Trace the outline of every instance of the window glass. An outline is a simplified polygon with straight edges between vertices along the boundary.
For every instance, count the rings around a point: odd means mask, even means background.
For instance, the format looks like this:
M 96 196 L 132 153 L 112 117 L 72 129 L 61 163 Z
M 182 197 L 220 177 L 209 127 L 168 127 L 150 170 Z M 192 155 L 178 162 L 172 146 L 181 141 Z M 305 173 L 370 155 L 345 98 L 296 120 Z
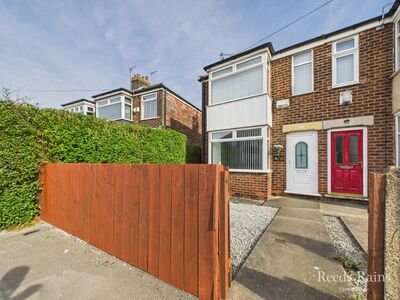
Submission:
M 217 164 L 222 164 L 232 169 L 251 170 L 262 170 L 263 166 L 263 157 L 262 153 L 263 149 L 262 139 L 258 140 L 234 141 L 216 143 L 212 143 L 212 163 Z
M 101 100 L 103 101 L 98 101 L 98 106 L 107 105 L 108 104 L 108 100 Z
M 340 42 L 339 41 L 336 45 L 336 52 L 339 52 L 354 48 L 355 47 L 355 43 L 354 39 L 351 39 L 346 41 Z
M 89 111 L 93 111 L 93 107 L 87 107 L 88 112 Z
M 236 65 L 237 70 L 241 70 L 245 68 L 250 67 L 250 66 L 258 64 L 262 62 L 261 56 L 254 58 L 244 62 L 237 64 L 237 67 Z
M 312 59 L 311 52 L 312 51 L 308 51 L 306 52 L 294 55 L 293 57 L 293 61 L 294 65 L 297 65 L 305 63 L 311 62 L 311 57 Z
M 101 118 L 109 119 L 110 120 L 121 119 L 121 102 L 119 102 L 113 104 L 101 107 L 98 107 L 98 117 Z
M 295 149 L 295 161 L 296 169 L 307 169 L 308 167 L 308 147 L 306 143 L 304 142 L 300 142 L 296 144 Z
M 220 77 L 221 76 L 231 73 L 233 71 L 233 67 L 232 66 L 227 68 L 226 68 L 212 73 L 212 78 Z
M 132 110 L 131 105 L 127 104 L 125 104 L 124 118 L 130 120 L 132 119 Z
M 336 152 L 336 159 L 335 157 L 336 164 L 342 164 L 343 162 L 343 136 L 337 136 L 335 139 L 336 149 L 335 154 Z
M 121 100 L 121 98 L 120 97 L 116 97 L 109 100 L 109 102 L 110 104 L 120 102 Z
M 237 130 L 237 138 L 248 137 L 261 136 L 261 128 L 254 128 L 256 129 L 239 130 Z
M 231 138 L 233 137 L 232 132 L 233 131 L 225 131 L 227 132 L 222 132 L 212 133 L 212 137 L 213 141 L 215 139 L 224 139 Z
M 353 164 L 357 164 L 359 161 L 358 153 L 359 155 L 358 147 L 358 143 L 359 139 L 357 135 L 350 135 L 350 163 Z
M 131 104 L 131 99 L 127 97 L 125 97 L 125 103 L 130 104 Z
M 236 99 L 259 94 L 263 93 L 263 77 L 262 66 L 261 66 L 227 77 L 218 80 L 212 81 L 211 88 L 212 102 L 213 104 Z
M 336 83 L 339 84 L 345 83 L 347 82 L 351 82 L 355 80 L 354 75 L 354 54 L 349 54 L 351 55 L 348 55 L 336 58 Z
M 155 118 L 157 115 L 157 104 L 156 100 L 151 100 L 153 101 L 149 101 L 143 102 L 143 117 L 144 119 Z

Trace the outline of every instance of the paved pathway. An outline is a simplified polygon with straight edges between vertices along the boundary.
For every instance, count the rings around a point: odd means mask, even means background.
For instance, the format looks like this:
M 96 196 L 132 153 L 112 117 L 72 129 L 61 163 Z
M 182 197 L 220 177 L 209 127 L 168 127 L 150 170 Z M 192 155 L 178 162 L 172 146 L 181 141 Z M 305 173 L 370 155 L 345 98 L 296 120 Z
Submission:
M 352 215 L 358 219 L 363 225 L 367 223 L 366 209 L 340 205 L 322 203 L 308 200 L 280 197 L 276 197 L 263 204 L 281 208 L 274 220 L 270 225 L 237 275 L 230 290 L 230 299 L 320 299 L 352 299 L 353 294 L 348 283 L 323 282 L 322 274 L 343 275 L 344 271 L 343 267 L 335 258 L 335 251 L 322 220 L 322 214 L 345 216 L 351 220 Z M 355 227 L 362 245 L 365 227 L 360 225 Z

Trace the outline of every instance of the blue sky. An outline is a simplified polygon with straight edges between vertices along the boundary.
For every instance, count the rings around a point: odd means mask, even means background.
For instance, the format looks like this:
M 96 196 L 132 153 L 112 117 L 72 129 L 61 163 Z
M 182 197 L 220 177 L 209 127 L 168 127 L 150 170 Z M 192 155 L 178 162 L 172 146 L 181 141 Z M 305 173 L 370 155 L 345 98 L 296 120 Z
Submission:
M 163 1 L 134 0 L 130 1 L 104 0 L 91 1 L 27 0 L 0 0 L 0 86 L 19 91 L 19 96 L 30 96 L 33 102 L 48 107 L 58 107 L 62 103 L 85 97 L 89 98 L 97 92 L 24 92 L 31 89 L 92 90 L 105 90 L 129 86 L 129 67 L 136 66 L 135 73 L 148 75 L 153 71 L 159 71 L 150 78 L 153 83 L 162 82 L 195 105 L 201 107 L 201 87 L 197 80 L 199 75 L 203 74 L 203 67 L 218 60 L 219 52 L 235 53 L 240 51 L 277 29 L 327 1 L 325 0 L 255 0 L 251 1 L 211 0 L 191 1 L 187 0 Z M 364 20 L 379 15 L 383 5 L 391 1 L 375 0 L 335 0 L 326 7 L 269 39 L 276 50 L 290 45 Z

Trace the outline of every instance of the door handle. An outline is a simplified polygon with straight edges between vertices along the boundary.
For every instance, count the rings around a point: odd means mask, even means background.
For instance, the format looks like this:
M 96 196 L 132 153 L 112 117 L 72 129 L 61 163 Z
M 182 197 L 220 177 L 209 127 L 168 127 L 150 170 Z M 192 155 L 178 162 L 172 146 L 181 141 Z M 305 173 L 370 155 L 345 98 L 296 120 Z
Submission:
M 341 169 L 352 169 L 355 167 L 353 166 L 348 166 L 342 165 L 338 167 Z

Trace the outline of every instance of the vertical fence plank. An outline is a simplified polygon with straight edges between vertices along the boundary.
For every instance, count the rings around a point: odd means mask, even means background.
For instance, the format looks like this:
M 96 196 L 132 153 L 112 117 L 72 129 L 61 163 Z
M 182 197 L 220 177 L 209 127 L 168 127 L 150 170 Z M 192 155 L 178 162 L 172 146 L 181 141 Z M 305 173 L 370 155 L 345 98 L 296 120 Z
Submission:
M 208 165 L 123 165 L 101 164 L 60 164 L 45 164 L 43 179 L 44 189 L 40 198 L 43 211 L 43 219 L 111 254 L 157 277 L 202 299 L 226 298 L 227 287 L 230 283 L 229 222 L 229 200 L 227 188 L 227 174 L 222 166 Z
M 172 221 L 171 228 L 171 284 L 179 288 L 184 289 L 184 239 L 185 217 L 184 193 L 185 191 L 185 165 L 177 165 L 173 167 L 171 174 L 171 217 Z
M 185 241 L 184 252 L 184 289 L 192 294 L 197 295 L 198 291 L 198 165 L 186 165 L 185 168 L 185 233 L 184 237 Z
M 140 198 L 141 192 L 140 177 L 141 173 L 139 168 L 136 166 L 129 166 L 129 169 L 127 178 L 128 182 L 124 191 L 124 196 L 127 205 L 126 216 L 129 222 L 129 262 L 133 265 L 138 267 L 139 251 L 139 237 L 140 209 Z
M 172 217 L 171 212 L 171 166 L 167 165 L 161 165 L 160 168 L 160 224 L 159 267 L 159 278 L 164 281 L 170 283 L 171 279 L 171 221 Z
M 125 181 L 124 174 L 124 165 L 115 165 L 111 171 L 114 179 L 114 187 L 113 191 L 114 199 L 114 211 L 113 220 L 114 252 L 114 256 L 119 257 L 117 258 L 122 258 L 123 227 L 122 229 L 123 221 L 123 190 Z
M 369 203 L 368 246 L 368 273 L 369 275 L 378 277 L 384 274 L 384 226 L 385 222 L 384 207 L 385 183 L 385 175 L 382 173 L 369 173 Z M 370 280 L 368 284 L 367 296 L 368 300 L 379 300 L 384 298 L 384 282 L 380 280 L 376 281 Z
M 130 165 L 122 165 L 120 177 L 122 187 L 121 212 L 121 220 L 120 218 L 121 226 L 121 259 L 125 261 L 130 262 L 129 254 L 130 252 L 130 218 L 134 218 L 137 216 L 133 212 L 131 206 L 132 201 L 128 201 L 131 199 L 129 197 L 132 192 L 131 175 L 131 170 Z
M 214 256 L 214 243 L 213 239 L 214 233 L 214 209 L 213 196 L 215 177 L 215 166 L 211 166 L 214 168 L 209 168 L 205 165 L 201 165 L 199 168 L 199 180 L 198 201 L 199 205 L 198 212 L 198 222 L 199 226 L 198 265 L 199 270 L 198 275 L 198 295 L 200 299 L 213 299 L 213 290 L 214 276 L 210 276 L 210 274 L 214 274 L 215 267 Z
M 140 217 L 139 226 L 139 239 L 138 262 L 138 267 L 146 272 L 148 269 L 148 258 L 149 226 L 149 183 L 148 168 L 144 166 L 140 168 L 140 183 L 141 187 L 140 192 L 140 200 L 139 219 Z
M 222 299 L 227 299 L 227 291 L 229 284 L 229 257 L 228 252 L 230 248 L 228 244 L 229 242 L 228 238 L 229 232 L 228 230 L 229 226 L 229 221 L 228 217 L 229 209 L 228 182 L 228 172 L 222 171 L 220 174 L 221 178 L 220 185 L 220 211 L 219 242 L 219 248 L 220 258 L 219 262 L 220 266 L 220 276 L 221 280 L 220 290 Z
M 160 230 L 160 196 L 159 192 L 160 184 L 160 167 L 157 165 L 150 165 L 149 168 L 149 228 L 149 237 L 148 260 L 148 272 L 154 276 L 158 278 L 159 270 L 159 252 Z

